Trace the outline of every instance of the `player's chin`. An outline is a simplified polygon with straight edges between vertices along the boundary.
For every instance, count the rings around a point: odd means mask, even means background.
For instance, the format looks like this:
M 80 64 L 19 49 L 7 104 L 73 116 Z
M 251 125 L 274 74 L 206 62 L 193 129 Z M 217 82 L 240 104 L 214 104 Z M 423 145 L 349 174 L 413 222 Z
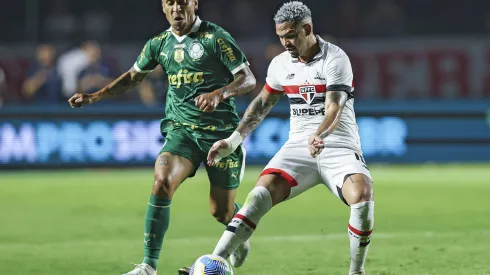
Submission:
M 299 56 L 299 54 L 295 51 L 288 51 L 293 58 L 298 58 Z
M 185 21 L 183 20 L 175 20 L 174 22 L 173 20 L 172 26 L 174 29 L 179 31 L 183 29 L 184 29 L 185 25 Z

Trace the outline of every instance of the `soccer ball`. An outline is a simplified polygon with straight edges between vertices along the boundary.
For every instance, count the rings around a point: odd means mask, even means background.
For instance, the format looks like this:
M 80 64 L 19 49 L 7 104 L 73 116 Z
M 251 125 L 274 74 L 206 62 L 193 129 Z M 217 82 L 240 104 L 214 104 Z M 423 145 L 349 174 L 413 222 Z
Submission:
M 198 258 L 191 267 L 189 275 L 234 275 L 233 271 L 229 263 L 224 258 L 214 255 L 205 255 Z

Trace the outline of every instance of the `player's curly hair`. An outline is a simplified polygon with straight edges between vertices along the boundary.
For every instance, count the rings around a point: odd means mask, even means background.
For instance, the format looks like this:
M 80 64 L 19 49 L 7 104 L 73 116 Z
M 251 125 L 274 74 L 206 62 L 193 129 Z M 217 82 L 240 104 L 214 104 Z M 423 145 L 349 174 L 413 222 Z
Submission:
M 275 15 L 274 20 L 276 24 L 281 24 L 285 22 L 294 22 L 292 23 L 300 22 L 306 20 L 311 20 L 311 10 L 303 3 L 299 1 L 291 1 L 283 4 L 279 9 Z

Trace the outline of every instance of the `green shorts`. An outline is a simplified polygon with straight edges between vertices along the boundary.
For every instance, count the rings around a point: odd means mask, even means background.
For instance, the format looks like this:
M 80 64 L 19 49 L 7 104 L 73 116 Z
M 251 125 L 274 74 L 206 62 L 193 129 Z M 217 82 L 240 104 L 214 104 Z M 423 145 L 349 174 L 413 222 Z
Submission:
M 230 155 L 213 166 L 208 166 L 206 162 L 208 152 L 214 143 L 220 139 L 228 137 L 231 133 L 222 133 L 223 137 L 217 138 L 214 134 L 211 138 L 202 133 L 197 133 L 189 128 L 182 126 L 174 126 L 165 133 L 165 142 L 159 154 L 166 152 L 181 156 L 191 161 L 196 168 L 190 177 L 194 176 L 201 163 L 204 163 L 211 184 L 224 189 L 231 190 L 238 188 L 243 176 L 245 165 L 245 149 L 241 146 Z

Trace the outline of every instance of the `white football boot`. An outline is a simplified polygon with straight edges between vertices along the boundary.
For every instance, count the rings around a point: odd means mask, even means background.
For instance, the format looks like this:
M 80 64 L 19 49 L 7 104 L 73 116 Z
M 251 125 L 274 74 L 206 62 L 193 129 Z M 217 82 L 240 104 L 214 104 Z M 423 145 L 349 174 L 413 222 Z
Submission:
M 142 263 L 143 264 L 137 264 L 135 268 L 131 271 L 121 275 L 154 275 L 158 274 L 156 272 L 150 265 Z
M 246 242 L 245 242 L 241 245 L 231 254 L 229 259 L 232 266 L 236 268 L 242 266 L 248 256 L 248 255 L 250 251 L 250 243 L 248 239 Z

